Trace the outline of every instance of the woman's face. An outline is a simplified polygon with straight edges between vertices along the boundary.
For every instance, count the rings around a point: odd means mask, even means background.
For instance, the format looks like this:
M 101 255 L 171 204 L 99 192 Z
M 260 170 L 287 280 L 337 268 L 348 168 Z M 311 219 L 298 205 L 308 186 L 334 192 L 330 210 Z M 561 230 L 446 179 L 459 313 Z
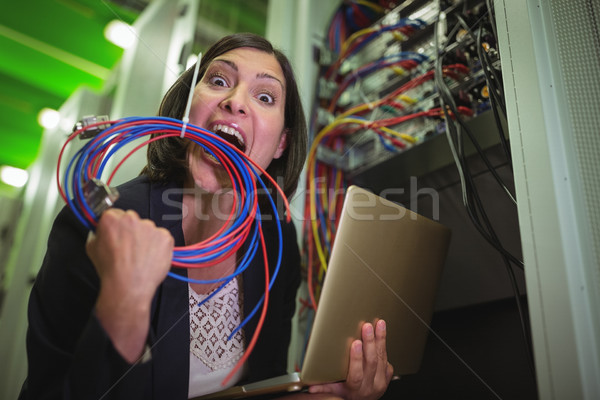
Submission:
M 281 156 L 287 145 L 286 135 L 284 131 L 285 93 L 285 79 L 282 69 L 274 56 L 257 49 L 244 47 L 232 50 L 214 59 L 208 67 L 202 79 L 195 87 L 190 114 L 190 123 L 212 131 L 232 143 L 265 170 L 272 160 Z M 213 192 L 231 185 L 224 169 L 217 161 L 199 146 L 193 145 L 188 152 L 190 172 L 195 182 L 200 188 Z

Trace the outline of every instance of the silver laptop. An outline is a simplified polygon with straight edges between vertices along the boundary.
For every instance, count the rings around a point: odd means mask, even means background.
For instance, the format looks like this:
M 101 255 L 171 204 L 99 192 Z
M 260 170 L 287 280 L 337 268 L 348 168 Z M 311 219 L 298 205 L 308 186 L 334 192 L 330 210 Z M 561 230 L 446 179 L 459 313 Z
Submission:
M 262 395 L 269 393 L 301 390 L 309 385 L 345 380 L 348 370 L 350 345 L 354 339 L 361 339 L 361 327 L 364 322 L 374 322 L 383 318 L 387 325 L 387 346 L 388 360 L 393 365 L 395 376 L 416 373 L 420 366 L 432 315 L 436 293 L 450 238 L 450 230 L 442 225 L 359 187 L 351 186 L 347 191 L 338 227 L 302 367 L 301 372 L 232 388 L 194 399 L 231 399 Z

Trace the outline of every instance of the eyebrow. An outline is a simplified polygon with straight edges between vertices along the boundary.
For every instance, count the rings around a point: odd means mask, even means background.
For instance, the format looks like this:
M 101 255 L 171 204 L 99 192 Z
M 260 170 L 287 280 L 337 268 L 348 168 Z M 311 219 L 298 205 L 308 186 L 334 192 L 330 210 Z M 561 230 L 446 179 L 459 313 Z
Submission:
M 265 72 L 261 73 L 257 73 L 256 78 L 261 79 L 270 79 L 275 81 L 278 82 L 284 92 L 285 90 L 285 86 L 282 81 L 278 78 L 272 75 Z M 224 63 L 237 72 L 239 71 L 238 68 L 237 64 L 232 61 L 224 59 L 216 59 L 212 61 L 215 62 L 219 62 Z

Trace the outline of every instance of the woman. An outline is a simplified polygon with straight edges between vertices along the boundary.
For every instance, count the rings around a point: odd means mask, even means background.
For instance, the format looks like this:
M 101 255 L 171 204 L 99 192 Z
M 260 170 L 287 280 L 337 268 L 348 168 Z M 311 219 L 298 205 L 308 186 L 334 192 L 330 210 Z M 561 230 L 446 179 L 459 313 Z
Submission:
M 94 236 L 89 237 L 67 208 L 56 219 L 49 241 L 48 250 L 30 297 L 28 341 L 29 373 L 20 398 L 110 398 L 139 399 L 156 398 L 182 399 L 222 389 L 220 383 L 243 353 L 247 341 L 256 329 L 256 317 L 232 341 L 224 341 L 222 325 L 233 326 L 254 307 L 265 289 L 261 257 L 256 257 L 240 278 L 232 280 L 205 309 L 197 308 L 198 302 L 214 290 L 217 284 L 190 283 L 168 278 L 173 246 L 191 245 L 209 237 L 228 222 L 222 217 L 232 206 L 231 185 L 220 163 L 198 146 L 184 139 L 174 138 L 156 141 L 148 148 L 148 164 L 139 177 L 119 188 L 121 196 L 115 207 L 102 214 Z M 220 40 L 203 56 L 191 106 L 190 123 L 214 131 L 235 145 L 271 175 L 282 180 L 287 196 L 295 190 L 304 160 L 306 145 L 306 128 L 295 80 L 288 60 L 264 39 L 250 34 L 236 34 Z M 229 385 L 285 374 L 295 296 L 300 279 L 299 257 L 293 225 L 283 224 L 283 265 L 270 294 L 269 309 L 258 342 L 246 365 L 235 374 Z M 380 397 L 391 379 L 391 367 L 386 361 L 385 330 L 383 322 L 375 329 L 368 323 L 363 328 L 363 340 L 353 343 L 347 382 L 310 387 L 311 392 L 329 393 L 345 398 L 368 399 Z M 193 76 L 189 70 L 177 81 L 164 98 L 159 115 L 182 118 Z M 239 260 L 233 255 L 213 267 L 172 271 L 202 281 L 223 277 L 234 271 Z M 276 232 L 274 218 L 263 218 L 262 224 L 271 265 L 275 265 Z

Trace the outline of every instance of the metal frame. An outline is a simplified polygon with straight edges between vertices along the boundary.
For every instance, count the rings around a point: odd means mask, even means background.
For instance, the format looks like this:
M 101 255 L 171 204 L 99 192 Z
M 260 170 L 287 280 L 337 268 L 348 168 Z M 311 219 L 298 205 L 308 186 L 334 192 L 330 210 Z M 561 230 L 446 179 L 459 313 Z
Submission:
M 541 399 L 567 398 L 600 399 L 600 363 L 598 314 L 600 309 L 597 281 L 592 279 L 599 266 L 594 262 L 593 237 L 590 233 L 590 209 L 585 207 L 581 194 L 587 182 L 582 181 L 573 140 L 574 126 L 565 94 L 567 83 L 564 79 L 556 35 L 557 25 L 551 10 L 559 0 L 542 1 L 496 0 L 495 6 L 505 91 L 521 233 L 539 393 Z M 569 1 L 569 8 L 583 10 L 587 1 Z M 579 26 L 580 20 L 572 20 L 572 26 Z

